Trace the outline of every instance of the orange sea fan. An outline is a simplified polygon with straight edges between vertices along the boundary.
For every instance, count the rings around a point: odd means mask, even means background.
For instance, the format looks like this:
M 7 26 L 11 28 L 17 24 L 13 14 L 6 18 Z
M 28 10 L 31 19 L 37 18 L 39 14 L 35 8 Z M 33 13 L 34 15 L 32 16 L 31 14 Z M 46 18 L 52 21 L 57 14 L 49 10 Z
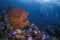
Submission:
M 8 9 L 11 16 L 10 17 L 11 25 L 15 28 L 25 27 L 29 25 L 29 21 L 27 20 L 28 18 L 28 13 L 23 11 L 22 8 L 19 8 L 15 10 L 11 8 Z

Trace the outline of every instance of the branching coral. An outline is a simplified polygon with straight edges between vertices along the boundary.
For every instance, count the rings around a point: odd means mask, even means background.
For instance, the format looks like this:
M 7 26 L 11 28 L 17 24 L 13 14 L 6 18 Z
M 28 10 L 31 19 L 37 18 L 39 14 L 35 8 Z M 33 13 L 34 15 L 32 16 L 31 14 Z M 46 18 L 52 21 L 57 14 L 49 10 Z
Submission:
M 10 14 L 10 18 L 11 24 L 14 28 L 25 27 L 29 25 L 29 21 L 27 20 L 28 18 L 28 13 L 23 11 L 22 8 L 19 8 L 15 10 L 11 8 L 8 9 L 8 10 Z

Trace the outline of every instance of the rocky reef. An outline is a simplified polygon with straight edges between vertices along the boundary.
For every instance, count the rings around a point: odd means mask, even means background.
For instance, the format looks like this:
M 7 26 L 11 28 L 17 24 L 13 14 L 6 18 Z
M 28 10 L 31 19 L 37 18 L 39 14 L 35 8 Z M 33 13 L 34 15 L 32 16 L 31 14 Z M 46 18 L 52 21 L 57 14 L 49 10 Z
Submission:
M 2 21 L 0 23 L 0 40 L 57 40 L 56 37 L 52 37 L 43 30 L 39 29 L 34 23 L 30 23 L 30 20 L 29 22 L 28 17 L 29 13 L 24 11 L 22 8 L 13 9 L 12 7 L 8 7 L 7 14 L 4 14 Z M 4 12 L 5 12 L 5 11 L 4 10 Z M 2 17 L 1 16 L 1 18 L 2 18 Z

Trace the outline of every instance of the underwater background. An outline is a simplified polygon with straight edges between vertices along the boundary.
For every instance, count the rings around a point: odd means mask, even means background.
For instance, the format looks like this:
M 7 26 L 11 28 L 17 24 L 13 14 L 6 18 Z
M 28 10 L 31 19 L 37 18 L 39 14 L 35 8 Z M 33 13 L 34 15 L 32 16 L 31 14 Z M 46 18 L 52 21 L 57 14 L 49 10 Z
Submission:
M 29 17 L 28 17 L 30 22 L 35 24 L 38 28 L 43 30 L 47 32 L 47 33 L 53 35 L 51 36 L 56 36 L 60 38 L 60 7 L 59 3 L 60 5 L 60 0 L 53 0 L 49 1 L 45 0 L 46 1 L 36 0 L 0 0 L 0 12 L 3 11 L 3 13 L 0 13 L 0 16 L 3 15 L 7 14 L 6 9 L 7 11 L 8 6 L 10 6 L 14 8 L 15 10 L 15 8 L 19 8 L 22 7 L 25 11 L 29 13 Z M 0 17 L 0 19 L 4 18 L 5 17 Z M 40 1 L 40 2 L 39 3 L 39 1 Z M 1 21 L 2 23 L 2 20 Z

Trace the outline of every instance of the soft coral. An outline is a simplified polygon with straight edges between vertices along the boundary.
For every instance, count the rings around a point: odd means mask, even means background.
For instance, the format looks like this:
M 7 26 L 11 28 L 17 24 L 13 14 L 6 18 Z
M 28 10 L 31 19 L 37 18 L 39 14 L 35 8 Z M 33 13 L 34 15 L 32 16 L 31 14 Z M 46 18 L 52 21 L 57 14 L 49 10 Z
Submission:
M 15 28 L 25 27 L 29 25 L 29 21 L 25 19 L 28 19 L 28 13 L 23 11 L 22 8 L 18 8 L 15 10 L 11 8 L 12 9 L 8 9 L 11 16 L 10 15 L 11 25 Z

